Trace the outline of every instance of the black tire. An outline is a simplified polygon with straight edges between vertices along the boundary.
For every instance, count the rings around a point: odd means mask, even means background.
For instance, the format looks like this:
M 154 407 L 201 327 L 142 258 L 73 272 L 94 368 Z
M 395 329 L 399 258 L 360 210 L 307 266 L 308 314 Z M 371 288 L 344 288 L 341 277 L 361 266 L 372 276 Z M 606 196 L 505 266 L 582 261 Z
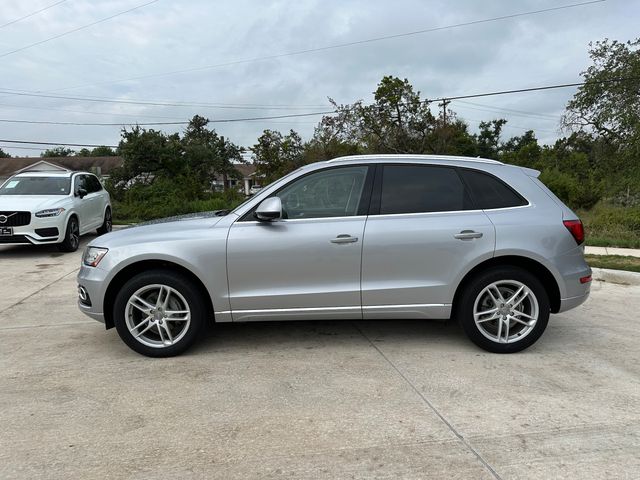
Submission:
M 57 245 L 58 249 L 63 252 L 73 252 L 77 250 L 79 246 L 80 242 L 79 223 L 77 217 L 75 216 L 71 216 L 67 223 L 64 240 Z
M 469 339 L 485 350 L 495 353 L 513 353 L 521 351 L 527 348 L 537 341 L 543 333 L 548 323 L 550 312 L 550 305 L 548 295 L 543 285 L 536 276 L 521 268 L 509 266 L 501 266 L 492 268 L 480 273 L 464 286 L 464 290 L 458 299 L 455 306 L 456 316 Z M 527 327 L 513 321 L 507 322 L 515 327 L 513 331 L 517 338 L 510 343 L 500 343 L 485 336 L 474 318 L 474 307 L 476 300 L 487 299 L 488 295 L 478 298 L 485 288 L 495 282 L 502 281 L 506 282 L 514 280 L 528 287 L 537 303 L 538 307 L 538 316 L 533 328 Z M 500 320 L 495 320 L 481 323 L 486 334 L 495 324 L 496 336 L 500 335 L 497 325 Z M 525 309 L 527 305 L 533 305 L 533 300 L 526 299 L 523 302 Z M 521 329 L 522 340 L 517 339 L 519 329 Z
M 103 223 L 97 230 L 98 235 L 102 235 L 108 233 L 112 231 L 112 214 L 111 209 L 112 208 L 108 207 L 105 211 Z
M 113 308 L 113 317 L 116 330 L 123 341 L 133 350 L 143 355 L 151 357 L 169 357 L 179 355 L 189 348 L 199 337 L 205 325 L 208 311 L 205 300 L 199 288 L 187 277 L 175 271 L 162 269 L 154 269 L 137 275 L 126 282 L 117 294 Z M 183 336 L 170 346 L 147 346 L 133 336 L 127 325 L 127 304 L 132 295 L 146 286 L 161 285 L 170 287 L 179 293 L 186 302 L 186 307 L 190 312 L 190 321 Z M 155 336 L 160 333 L 160 325 L 154 325 L 149 331 L 149 335 Z M 143 324 L 141 319 L 139 323 L 132 318 L 128 321 Z M 147 324 L 138 330 L 146 329 Z M 147 314 L 139 313 L 140 317 Z M 137 309 L 131 308 L 132 313 Z M 176 326 L 176 333 L 180 326 Z M 137 314 L 131 313 L 132 317 Z M 168 328 L 169 324 L 165 322 Z

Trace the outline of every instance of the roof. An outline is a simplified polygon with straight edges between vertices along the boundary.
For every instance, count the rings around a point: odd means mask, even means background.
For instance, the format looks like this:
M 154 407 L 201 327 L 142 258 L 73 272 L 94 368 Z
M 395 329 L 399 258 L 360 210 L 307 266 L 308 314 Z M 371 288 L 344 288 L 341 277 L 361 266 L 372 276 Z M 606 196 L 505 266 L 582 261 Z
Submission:
M 251 177 L 255 174 L 256 168 L 254 164 L 236 164 L 235 167 L 241 175 L 245 178 Z
M 496 164 L 503 165 L 503 163 L 495 160 L 487 159 L 476 157 L 452 156 L 448 155 L 430 155 L 408 154 L 372 154 L 368 155 L 357 155 L 340 157 L 327 161 L 327 163 L 333 163 L 343 161 L 361 160 L 372 161 L 378 160 L 382 161 L 389 160 L 436 160 L 441 161 L 445 160 L 484 163 Z
M 0 177 L 5 177 L 10 176 L 19 171 L 39 163 L 43 164 L 44 170 L 50 171 L 59 169 L 63 170 L 78 171 L 88 171 L 99 168 L 102 174 L 107 174 L 113 169 L 122 165 L 123 161 L 122 157 L 115 156 L 91 157 L 72 156 L 68 157 L 22 157 L 0 158 Z
M 49 177 L 69 177 L 77 172 L 69 170 L 62 170 L 60 171 L 32 171 L 20 172 L 14 175 L 17 177 L 40 177 L 44 176 Z

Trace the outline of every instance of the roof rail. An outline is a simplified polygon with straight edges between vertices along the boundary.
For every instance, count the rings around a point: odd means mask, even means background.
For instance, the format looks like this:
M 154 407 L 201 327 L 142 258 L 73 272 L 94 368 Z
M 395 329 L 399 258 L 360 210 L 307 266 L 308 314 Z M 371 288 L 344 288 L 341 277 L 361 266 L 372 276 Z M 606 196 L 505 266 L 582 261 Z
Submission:
M 396 159 L 433 160 L 447 160 L 471 162 L 486 163 L 504 165 L 500 161 L 475 157 L 454 156 L 448 155 L 433 155 L 411 154 L 369 154 L 365 155 L 356 155 L 339 157 L 334 159 L 328 160 L 327 163 L 336 163 L 341 161 L 356 160 L 373 160 Z

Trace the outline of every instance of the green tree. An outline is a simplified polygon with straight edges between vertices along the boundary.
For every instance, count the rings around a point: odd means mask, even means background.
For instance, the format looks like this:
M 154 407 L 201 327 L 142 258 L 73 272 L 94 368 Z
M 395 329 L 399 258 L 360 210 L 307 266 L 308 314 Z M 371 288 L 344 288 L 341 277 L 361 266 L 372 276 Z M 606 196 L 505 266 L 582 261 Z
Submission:
M 479 125 L 479 132 L 475 137 L 477 147 L 477 155 L 483 158 L 494 159 L 498 159 L 500 152 L 500 138 L 504 125 L 508 122 L 504 119 L 496 119 L 489 121 L 482 121 Z
M 214 175 L 221 175 L 224 180 L 224 188 L 227 189 L 227 178 L 232 177 L 238 177 L 239 173 L 235 167 L 236 163 L 244 162 L 242 155 L 243 149 L 222 136 L 218 135 L 214 130 L 206 128 L 210 120 L 201 116 L 196 115 L 191 120 L 185 131 L 182 141 L 184 148 L 184 158 L 188 167 L 203 184 L 209 184 Z
M 299 134 L 293 130 L 283 136 L 281 132 L 266 129 L 258 139 L 256 144 L 251 149 L 253 155 L 257 175 L 264 178 L 264 183 L 269 183 L 301 166 L 305 163 L 305 147 Z
M 184 150 L 178 133 L 169 135 L 152 129 L 148 130 L 135 125 L 131 130 L 123 129 L 121 133 L 122 138 L 118 147 L 118 152 L 123 158 L 123 165 L 111 174 L 115 183 L 128 181 L 134 179 L 146 183 L 152 183 L 157 176 L 174 177 L 182 173 L 184 169 L 184 162 L 182 158 Z
M 590 44 L 589 54 L 593 64 L 582 73 L 585 84 L 579 87 L 577 92 L 567 105 L 567 110 L 562 124 L 569 129 L 593 132 L 608 139 L 625 142 L 637 141 L 640 128 L 640 38 L 633 41 L 623 42 L 605 40 Z
M 101 146 L 91 149 L 83 148 L 76 153 L 76 156 L 90 157 L 111 156 L 116 156 L 117 154 L 111 147 L 105 146 Z
M 323 118 L 320 128 L 327 131 L 321 134 L 331 138 L 339 138 L 343 141 L 356 145 L 365 152 L 386 153 L 433 153 L 437 148 L 433 134 L 437 126 L 436 119 L 430 111 L 428 102 L 420 100 L 420 93 L 415 91 L 407 79 L 402 80 L 396 77 L 384 76 L 374 93 L 374 103 L 366 106 L 361 100 L 350 105 L 339 105 L 331 100 L 337 112 L 336 116 Z
M 74 155 L 74 150 L 64 147 L 60 146 L 55 148 L 47 149 L 41 153 L 41 157 L 66 157 Z
M 11 158 L 11 155 L 5 152 L 0 148 L 0 158 Z

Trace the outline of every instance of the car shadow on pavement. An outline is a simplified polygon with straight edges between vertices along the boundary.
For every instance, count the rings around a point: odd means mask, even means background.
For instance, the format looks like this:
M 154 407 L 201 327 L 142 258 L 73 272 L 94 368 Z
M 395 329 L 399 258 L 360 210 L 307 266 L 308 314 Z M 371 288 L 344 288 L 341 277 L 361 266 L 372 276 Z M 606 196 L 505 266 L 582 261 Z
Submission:
M 334 345 L 351 346 L 378 344 L 392 342 L 407 346 L 418 344 L 422 346 L 435 345 L 481 351 L 468 340 L 455 320 L 444 321 L 428 320 L 372 320 L 364 321 L 282 321 L 235 323 L 220 323 L 208 328 L 203 337 L 187 354 L 197 355 L 232 349 L 280 348 L 311 349 Z

